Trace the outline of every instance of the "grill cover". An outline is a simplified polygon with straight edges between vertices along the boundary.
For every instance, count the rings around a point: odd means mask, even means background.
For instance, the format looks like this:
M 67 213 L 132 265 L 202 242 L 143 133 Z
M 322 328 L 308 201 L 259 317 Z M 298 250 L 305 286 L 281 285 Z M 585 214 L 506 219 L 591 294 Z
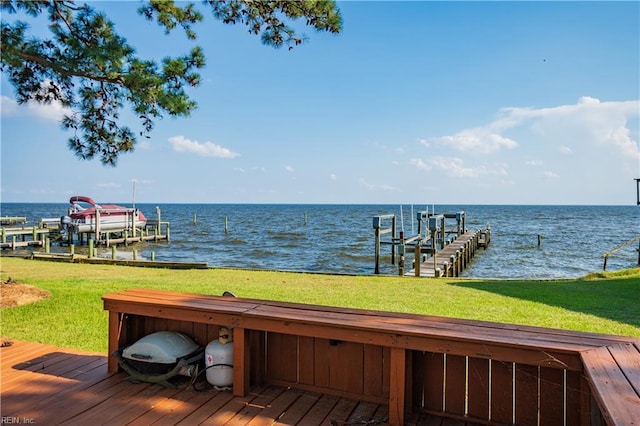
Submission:
M 181 359 L 184 358 L 197 351 L 199 347 L 191 338 L 179 332 L 167 331 L 160 331 L 145 336 L 133 344 L 123 350 L 122 354 L 123 358 L 133 361 L 148 363 L 174 365 Z

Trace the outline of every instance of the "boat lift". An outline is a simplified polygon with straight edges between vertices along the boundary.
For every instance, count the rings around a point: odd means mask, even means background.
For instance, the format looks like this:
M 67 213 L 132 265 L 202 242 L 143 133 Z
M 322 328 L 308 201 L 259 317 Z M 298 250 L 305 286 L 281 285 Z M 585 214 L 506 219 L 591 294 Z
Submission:
M 380 274 L 380 261 L 381 245 L 391 245 L 391 264 L 396 265 L 396 251 L 399 257 L 398 261 L 399 275 L 404 275 L 404 260 L 407 246 L 412 247 L 414 252 L 419 245 L 420 254 L 433 256 L 451 240 L 460 236 L 466 232 L 466 216 L 464 211 L 454 213 L 440 214 L 430 213 L 426 211 L 420 211 L 415 214 L 415 219 L 417 223 L 417 234 L 405 237 L 403 230 L 397 231 L 397 216 L 393 214 L 378 215 L 373 217 L 373 226 L 375 234 L 375 265 L 374 274 Z M 446 229 L 447 219 L 455 219 L 457 225 L 453 228 Z M 382 236 L 390 234 L 390 238 L 384 240 Z

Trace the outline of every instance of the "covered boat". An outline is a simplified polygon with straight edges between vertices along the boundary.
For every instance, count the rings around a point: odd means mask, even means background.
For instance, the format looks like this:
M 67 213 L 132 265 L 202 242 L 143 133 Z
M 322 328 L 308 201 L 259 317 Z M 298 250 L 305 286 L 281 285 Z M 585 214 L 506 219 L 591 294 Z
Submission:
M 143 213 L 135 208 L 128 208 L 123 206 L 112 204 L 99 205 L 92 198 L 84 196 L 74 196 L 70 198 L 70 205 L 68 216 L 62 217 L 62 226 L 79 233 L 96 232 L 109 232 L 130 230 L 134 228 L 144 228 L 146 224 L 147 220 Z

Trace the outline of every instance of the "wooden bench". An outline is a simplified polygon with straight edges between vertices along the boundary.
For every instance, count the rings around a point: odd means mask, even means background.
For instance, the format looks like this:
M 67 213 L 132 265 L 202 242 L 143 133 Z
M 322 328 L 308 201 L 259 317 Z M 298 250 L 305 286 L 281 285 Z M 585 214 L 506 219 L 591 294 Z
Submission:
M 253 385 L 270 383 L 389 405 L 389 424 L 401 426 L 412 413 L 423 412 L 472 421 L 500 424 L 541 424 L 593 424 L 603 419 L 610 424 L 636 424 L 640 416 L 639 376 L 640 339 L 552 329 L 408 314 L 162 291 L 134 289 L 103 296 L 104 308 L 109 311 L 109 353 L 155 331 L 170 330 L 185 332 L 203 346 L 217 337 L 219 326 L 232 327 L 234 332 L 234 395 L 245 395 Z M 117 360 L 111 356 L 108 366 L 113 373 L 118 370 Z

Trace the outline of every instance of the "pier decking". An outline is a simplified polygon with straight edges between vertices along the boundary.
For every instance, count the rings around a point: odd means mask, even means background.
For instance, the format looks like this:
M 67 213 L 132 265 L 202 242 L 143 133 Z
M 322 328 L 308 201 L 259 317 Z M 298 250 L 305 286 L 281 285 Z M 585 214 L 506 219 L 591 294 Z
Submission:
M 427 259 L 422 259 L 419 252 L 414 258 L 414 267 L 405 274 L 409 276 L 430 277 L 458 277 L 470 262 L 479 248 L 486 248 L 489 243 L 490 236 L 490 232 L 484 231 L 468 231 L 449 243 L 442 249 L 436 252 Z M 421 260 L 416 263 L 415 258 Z
M 125 373 L 112 374 L 107 371 L 107 358 L 105 354 L 67 349 L 36 343 L 14 341 L 12 345 L 0 348 L 2 401 L 2 417 L 8 422 L 54 425 L 63 424 L 110 424 L 117 425 L 132 424 L 193 425 L 200 424 L 223 425 L 288 425 L 321 426 L 366 424 L 383 426 L 388 424 L 388 409 L 386 405 L 272 385 L 255 387 L 244 397 L 235 397 L 228 391 L 181 389 L 169 389 L 157 384 L 129 382 Z M 407 424 L 416 426 L 449 424 L 443 419 L 426 414 L 413 416 Z M 455 425 L 466 425 L 463 421 Z
M 144 228 L 128 228 L 106 231 L 76 232 L 72 230 L 67 233 L 66 238 L 61 231 L 60 221 L 52 222 L 52 219 L 41 220 L 39 224 L 34 226 L 28 226 L 25 219 L 22 226 L 3 226 L 0 230 L 0 249 L 9 249 L 13 250 L 34 247 L 41 248 L 48 253 L 51 245 L 55 243 L 70 246 L 77 244 L 82 245 L 91 245 L 109 247 L 119 245 L 127 245 L 142 242 L 170 241 L 170 226 L 169 222 L 157 220 L 148 220 Z M 9 223 L 8 219 L 15 218 L 3 218 L 3 223 Z

